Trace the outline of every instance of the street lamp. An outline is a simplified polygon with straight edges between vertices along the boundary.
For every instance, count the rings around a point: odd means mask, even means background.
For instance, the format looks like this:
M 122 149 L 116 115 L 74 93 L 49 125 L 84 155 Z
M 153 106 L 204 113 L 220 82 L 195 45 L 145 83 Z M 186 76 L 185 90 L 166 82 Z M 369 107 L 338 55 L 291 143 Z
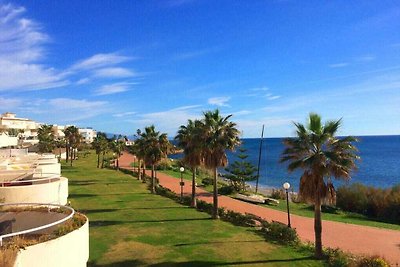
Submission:
M 287 182 L 286 181 L 283 185 L 283 187 L 286 191 L 287 208 L 288 218 L 288 227 L 291 228 L 290 216 L 289 207 L 289 200 L 288 189 L 290 188 L 290 184 Z
M 180 183 L 181 192 L 180 201 L 183 202 L 183 189 L 184 185 L 183 178 L 183 173 L 185 169 L 183 168 L 185 167 L 180 167 L 180 169 L 179 169 L 181 174 L 181 178 Z

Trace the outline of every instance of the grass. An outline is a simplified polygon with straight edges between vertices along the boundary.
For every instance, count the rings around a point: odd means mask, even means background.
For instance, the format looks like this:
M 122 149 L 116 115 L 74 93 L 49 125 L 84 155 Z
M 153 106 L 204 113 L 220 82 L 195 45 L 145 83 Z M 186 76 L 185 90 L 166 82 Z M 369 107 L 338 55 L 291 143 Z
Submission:
M 364 215 L 356 213 L 342 211 L 337 209 L 332 209 L 328 211 L 322 212 L 322 219 L 326 220 L 359 225 L 390 229 L 395 230 L 400 230 L 400 225 L 383 222 L 372 219 Z M 300 203 L 294 203 L 290 202 L 290 210 L 291 214 L 299 215 L 301 216 L 313 218 L 314 216 L 313 206 L 308 204 Z M 279 200 L 280 203 L 277 205 L 264 205 L 269 208 L 286 212 L 287 211 L 286 204 L 286 200 Z M 180 173 L 176 171 L 172 170 L 167 170 L 162 172 L 174 177 L 180 178 Z M 186 171 L 185 170 L 183 178 L 187 180 L 191 180 L 191 173 Z M 208 186 L 202 186 L 201 188 L 207 191 L 212 192 L 213 188 L 211 184 Z M 201 178 L 200 177 L 196 183 L 201 184 Z
M 169 199 L 156 195 L 151 194 L 144 185 L 134 177 L 112 170 L 95 168 L 96 160 L 94 153 L 85 158 L 81 158 L 74 163 L 74 167 L 63 166 L 63 175 L 69 178 L 70 201 L 73 207 L 87 215 L 90 221 L 90 255 L 89 266 L 231 266 L 235 265 L 258 266 L 322 266 L 323 262 L 312 259 L 311 252 L 301 251 L 296 248 L 268 243 L 261 237 L 249 228 L 238 227 L 226 222 L 211 220 L 209 215 L 181 205 Z

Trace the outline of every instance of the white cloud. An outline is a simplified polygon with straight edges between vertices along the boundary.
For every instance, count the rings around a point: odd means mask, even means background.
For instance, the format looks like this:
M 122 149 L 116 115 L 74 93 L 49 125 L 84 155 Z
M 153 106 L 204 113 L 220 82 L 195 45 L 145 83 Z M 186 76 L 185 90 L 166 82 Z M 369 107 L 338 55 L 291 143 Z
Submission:
M 22 104 L 24 102 L 20 99 L 16 98 L 6 98 L 0 97 L 0 106 L 3 112 L 4 111 L 9 111 L 16 108 Z
M 49 104 L 58 109 L 77 109 L 88 110 L 98 108 L 103 106 L 108 102 L 102 101 L 95 101 L 81 100 L 66 98 L 54 98 L 56 99 L 51 99 L 49 100 Z
M 72 69 L 94 69 L 103 67 L 107 66 L 111 66 L 117 64 L 128 61 L 133 59 L 133 58 L 126 56 L 120 55 L 116 53 L 109 53 L 105 54 L 103 53 L 99 53 L 101 54 L 96 54 L 86 59 L 82 60 L 78 62 L 72 66 Z
M 93 101 L 82 99 L 60 98 L 53 99 L 49 99 L 47 103 L 49 104 L 52 111 L 50 115 L 44 116 L 45 120 L 47 120 L 53 123 L 55 121 L 69 122 L 78 121 L 94 117 L 104 113 L 108 113 L 110 110 L 109 103 L 105 101 Z
M 269 95 L 267 96 L 266 96 L 268 100 L 275 100 L 281 98 L 281 96 L 279 95 Z
M 32 90 L 52 88 L 66 85 L 68 83 L 65 79 L 65 74 L 41 64 L 36 63 L 45 58 L 45 44 L 49 41 L 49 37 L 43 31 L 42 27 L 36 22 L 23 16 L 26 10 L 22 7 L 9 4 L 0 4 L 0 91 L 15 89 L 16 90 Z
M 113 78 L 120 78 L 137 76 L 137 73 L 134 72 L 128 69 L 120 67 L 112 67 L 108 68 L 102 68 L 94 71 L 94 75 L 98 77 Z
M 118 93 L 121 93 L 129 90 L 131 84 L 132 85 L 135 83 L 116 83 L 114 84 L 104 85 L 99 88 L 100 89 L 95 90 L 94 94 L 97 95 L 106 95 Z
M 127 116 L 136 114 L 136 112 L 125 112 L 121 113 L 113 114 L 113 117 L 118 117 L 118 118 Z
M 348 66 L 350 64 L 347 62 L 340 62 L 342 63 L 338 63 L 330 64 L 329 67 L 332 68 L 340 68 Z
M 137 119 L 133 120 L 128 120 L 126 121 L 132 123 L 138 128 L 143 128 L 148 125 L 152 124 L 156 125 L 157 129 L 162 132 L 166 132 L 170 137 L 174 137 L 180 125 L 186 125 L 188 119 L 196 119 L 202 116 L 201 110 L 200 110 L 198 105 L 194 105 L 192 106 L 184 106 L 171 109 L 164 111 L 141 114 L 136 115 Z
M 376 58 L 375 56 L 371 55 L 367 55 L 363 56 L 356 58 L 356 61 L 361 62 L 370 62 L 375 60 Z
M 78 85 L 86 84 L 90 82 L 90 79 L 88 78 L 83 78 L 79 79 L 76 83 Z
M 217 97 L 209 98 L 208 100 L 208 104 L 212 105 L 221 106 L 230 106 L 226 103 L 230 100 L 230 97 L 224 96 L 222 97 Z
M 234 117 L 235 116 L 238 116 L 251 114 L 252 112 L 248 110 L 239 110 L 241 111 L 233 112 Z

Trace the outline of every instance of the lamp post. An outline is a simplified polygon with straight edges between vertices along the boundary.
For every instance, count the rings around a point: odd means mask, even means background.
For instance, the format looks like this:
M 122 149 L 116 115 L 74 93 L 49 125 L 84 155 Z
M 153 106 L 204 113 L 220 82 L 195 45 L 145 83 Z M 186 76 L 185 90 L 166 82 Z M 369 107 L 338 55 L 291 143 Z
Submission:
M 183 168 L 185 167 L 180 167 L 180 169 L 179 169 L 181 174 L 180 187 L 181 191 L 180 202 L 183 202 L 183 189 L 184 185 L 183 178 L 183 173 L 185 169 Z
M 283 185 L 283 187 L 286 191 L 287 208 L 288 218 L 288 227 L 291 228 L 290 216 L 289 207 L 289 200 L 288 189 L 290 188 L 290 184 L 287 182 L 286 181 Z

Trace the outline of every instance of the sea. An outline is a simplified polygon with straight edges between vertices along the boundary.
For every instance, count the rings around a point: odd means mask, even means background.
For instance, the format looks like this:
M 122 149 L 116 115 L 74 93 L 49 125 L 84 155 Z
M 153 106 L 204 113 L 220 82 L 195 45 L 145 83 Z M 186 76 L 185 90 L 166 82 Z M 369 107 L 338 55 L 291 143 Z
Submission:
M 334 181 L 335 187 L 352 183 L 361 183 L 370 186 L 385 188 L 400 184 L 400 135 L 394 135 L 390 136 L 357 136 L 359 142 L 355 143 L 361 160 L 356 162 L 357 170 L 351 173 L 351 177 L 350 182 Z M 284 149 L 283 138 L 263 138 L 262 149 L 260 164 L 260 170 L 259 187 L 266 187 L 281 188 L 284 182 L 290 182 L 292 190 L 297 191 L 299 186 L 300 177 L 303 172 L 297 171 L 289 173 L 287 170 L 287 163 L 280 163 L 279 160 Z M 258 166 L 260 145 L 260 138 L 244 138 L 241 147 L 245 148 L 248 156 L 247 160 L 256 166 Z M 235 152 L 227 151 L 228 161 L 233 163 L 237 158 L 238 149 Z M 178 154 L 171 157 L 178 158 L 183 156 Z M 223 173 L 224 169 L 218 170 Z M 249 184 L 255 184 L 254 182 Z

